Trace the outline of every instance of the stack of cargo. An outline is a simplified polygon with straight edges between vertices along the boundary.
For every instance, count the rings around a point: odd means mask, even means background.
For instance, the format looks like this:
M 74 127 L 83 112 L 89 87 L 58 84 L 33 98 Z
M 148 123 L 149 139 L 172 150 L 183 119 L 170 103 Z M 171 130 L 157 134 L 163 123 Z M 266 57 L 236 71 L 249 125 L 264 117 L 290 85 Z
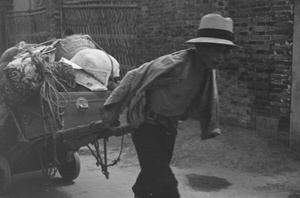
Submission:
M 0 76 L 1 80 L 0 87 L 0 140 L 3 139 L 3 133 L 7 124 L 8 117 L 10 116 L 10 109 L 14 109 L 32 103 L 36 97 L 42 98 L 45 105 L 45 109 L 47 109 L 55 122 L 56 127 L 61 126 L 62 122 L 61 118 L 60 109 L 62 92 L 66 93 L 80 91 L 107 91 L 108 82 L 110 78 L 119 76 L 119 64 L 116 59 L 102 50 L 96 48 L 95 44 L 88 35 L 72 35 L 65 38 L 55 40 L 48 45 L 42 44 L 24 45 L 24 41 L 17 46 L 10 48 L 1 56 L 0 63 Z

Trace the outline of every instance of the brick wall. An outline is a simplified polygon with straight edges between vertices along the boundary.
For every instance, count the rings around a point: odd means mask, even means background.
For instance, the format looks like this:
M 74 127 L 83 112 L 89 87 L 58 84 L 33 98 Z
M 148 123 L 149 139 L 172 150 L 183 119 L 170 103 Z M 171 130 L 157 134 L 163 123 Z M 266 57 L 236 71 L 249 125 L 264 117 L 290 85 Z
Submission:
M 290 99 L 291 77 L 292 56 L 293 20 L 293 2 L 280 0 L 250 1 L 229 1 L 228 5 L 225 12 L 235 20 L 235 29 L 237 42 L 245 48 L 237 51 L 229 57 L 230 59 L 219 71 L 220 98 L 223 102 L 221 108 L 223 122 L 235 124 L 251 128 L 255 128 L 263 132 L 270 131 L 268 135 L 287 143 L 288 137 L 290 114 Z M 258 123 L 266 123 L 263 125 L 258 125 Z
M 287 0 L 175 0 L 164 0 L 158 1 L 140 0 L 140 12 L 137 25 L 138 33 L 137 60 L 139 64 L 165 54 L 188 47 L 183 42 L 194 37 L 201 17 L 205 14 L 212 12 L 219 12 L 226 16 L 230 16 L 235 21 L 236 43 L 243 46 L 243 50 L 236 50 L 226 58 L 224 65 L 218 69 L 218 79 L 221 107 L 221 119 L 223 123 L 257 129 L 283 141 L 287 143 L 288 137 L 290 114 L 290 98 L 291 76 L 292 54 L 291 49 L 293 33 L 293 0 Z
M 137 43 L 138 47 L 138 63 L 142 63 L 145 61 L 170 52 L 186 48 L 185 41 L 195 36 L 196 32 L 196 28 L 199 24 L 199 19 L 206 13 L 213 9 L 211 3 L 198 3 L 201 1 L 193 0 L 164 0 L 160 1 L 140 0 L 140 10 L 137 23 L 138 37 Z

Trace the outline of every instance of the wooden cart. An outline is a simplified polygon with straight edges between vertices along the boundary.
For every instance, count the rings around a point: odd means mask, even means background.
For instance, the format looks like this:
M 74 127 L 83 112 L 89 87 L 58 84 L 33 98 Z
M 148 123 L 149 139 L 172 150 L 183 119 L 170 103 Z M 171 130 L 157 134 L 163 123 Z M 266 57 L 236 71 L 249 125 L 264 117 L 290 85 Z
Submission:
M 72 92 L 68 94 L 69 99 L 64 109 L 62 109 L 62 116 L 64 123 L 61 130 L 54 130 L 46 110 L 41 107 L 41 103 L 40 99 L 33 99 L 27 106 L 23 106 L 15 109 L 11 109 L 11 120 L 15 124 L 6 130 L 7 141 L 0 146 L 0 194 L 6 193 L 10 188 L 12 175 L 39 170 L 42 170 L 45 179 L 49 179 L 58 171 L 64 180 L 73 180 L 78 177 L 80 170 L 80 160 L 77 152 L 80 147 L 87 146 L 90 150 L 96 159 L 97 165 L 101 167 L 104 174 L 108 179 L 106 147 L 107 138 L 111 136 L 121 136 L 132 131 L 129 126 L 123 126 L 112 129 L 106 129 L 100 118 L 103 114 L 102 107 L 110 92 Z M 101 155 L 98 140 L 103 139 L 103 152 Z M 92 144 L 96 149 L 90 149 Z

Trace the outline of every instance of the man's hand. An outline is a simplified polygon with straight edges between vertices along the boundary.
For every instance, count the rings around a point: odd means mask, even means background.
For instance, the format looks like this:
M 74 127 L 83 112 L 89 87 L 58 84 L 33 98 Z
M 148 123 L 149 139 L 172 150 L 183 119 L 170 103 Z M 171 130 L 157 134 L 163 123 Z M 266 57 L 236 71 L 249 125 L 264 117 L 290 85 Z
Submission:
M 105 127 L 108 128 L 116 127 L 120 126 L 120 124 L 119 117 L 115 118 L 113 118 L 112 114 L 111 114 L 108 112 L 104 112 L 103 119 L 102 117 L 102 122 L 103 122 Z

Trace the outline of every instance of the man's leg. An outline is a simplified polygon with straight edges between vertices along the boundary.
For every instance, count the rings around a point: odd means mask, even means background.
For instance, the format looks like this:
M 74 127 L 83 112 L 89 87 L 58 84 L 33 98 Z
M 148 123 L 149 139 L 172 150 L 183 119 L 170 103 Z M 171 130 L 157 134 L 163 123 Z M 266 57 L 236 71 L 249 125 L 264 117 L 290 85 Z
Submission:
M 138 156 L 140 164 L 141 171 L 133 188 L 134 193 L 141 198 L 179 198 L 178 188 L 177 190 L 178 183 L 169 165 L 174 146 L 175 136 L 170 138 L 166 133 L 164 126 L 151 124 L 144 122 L 138 129 L 133 132 L 132 137 Z M 170 141 L 173 145 L 169 145 Z

